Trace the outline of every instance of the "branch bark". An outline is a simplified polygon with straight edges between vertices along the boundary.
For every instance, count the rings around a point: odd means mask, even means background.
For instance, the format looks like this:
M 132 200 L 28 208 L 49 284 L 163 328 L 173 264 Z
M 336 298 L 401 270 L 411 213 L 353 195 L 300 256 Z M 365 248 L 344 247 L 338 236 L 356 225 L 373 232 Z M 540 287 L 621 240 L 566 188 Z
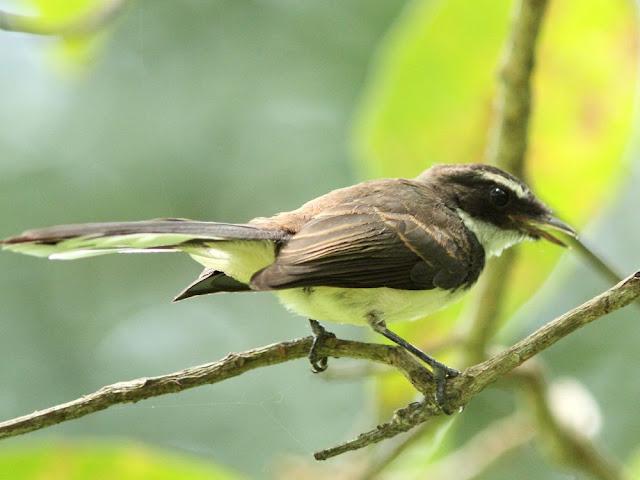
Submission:
M 208 384 L 213 384 L 258 368 L 306 357 L 311 346 L 312 338 L 307 337 L 243 352 L 231 354 L 219 361 L 160 376 L 136 379 L 107 386 L 73 401 L 0 423 L 0 439 L 23 434 L 84 416 L 118 404 L 135 402 L 148 398 L 181 391 Z M 482 363 L 468 368 L 460 376 L 450 380 L 447 393 L 451 406 L 461 408 L 486 387 L 530 358 L 579 328 L 600 317 L 625 306 L 640 296 L 640 271 L 607 291 L 554 320 L 511 347 Z M 316 453 L 314 458 L 322 460 L 381 441 L 411 429 L 432 417 L 442 414 L 434 399 L 432 376 L 419 361 L 398 347 L 328 338 L 321 348 L 320 354 L 336 357 L 348 357 L 384 363 L 398 369 L 426 397 L 423 401 L 414 403 L 396 412 L 390 421 L 362 434 L 356 439 Z

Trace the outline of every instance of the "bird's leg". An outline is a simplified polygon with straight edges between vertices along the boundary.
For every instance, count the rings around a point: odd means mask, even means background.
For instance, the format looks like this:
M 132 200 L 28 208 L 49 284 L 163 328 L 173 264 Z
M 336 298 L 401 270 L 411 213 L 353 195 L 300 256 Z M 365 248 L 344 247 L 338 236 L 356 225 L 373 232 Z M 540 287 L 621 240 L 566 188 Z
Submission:
M 369 323 L 374 330 L 419 358 L 432 368 L 434 380 L 436 385 L 436 400 L 438 404 L 445 413 L 449 414 L 453 413 L 446 404 L 445 388 L 447 379 L 458 376 L 461 373 L 457 370 L 447 366 L 430 356 L 404 339 L 388 329 L 385 322 L 376 315 L 369 315 Z
M 314 337 L 312 345 L 308 355 L 311 366 L 314 373 L 319 373 L 325 371 L 328 365 L 328 356 L 323 356 L 321 357 L 317 354 L 323 342 L 328 338 L 335 338 L 335 334 L 327 331 L 318 321 L 309 318 L 309 321 Z

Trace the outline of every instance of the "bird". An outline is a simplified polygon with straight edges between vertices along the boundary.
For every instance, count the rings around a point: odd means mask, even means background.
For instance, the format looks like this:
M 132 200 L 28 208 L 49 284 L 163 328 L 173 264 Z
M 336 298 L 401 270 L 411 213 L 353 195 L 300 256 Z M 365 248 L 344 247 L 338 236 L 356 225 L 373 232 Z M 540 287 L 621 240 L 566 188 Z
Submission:
M 75 224 L 36 229 L 0 241 L 1 249 L 53 259 L 75 259 L 113 253 L 183 252 L 205 267 L 201 275 L 177 295 L 174 301 L 212 293 L 272 291 L 287 309 L 308 319 L 315 337 L 308 355 L 313 372 L 321 372 L 327 368 L 327 357 L 318 355 L 322 342 L 333 336 L 320 322 L 346 323 L 367 326 L 416 356 L 429 366 L 436 384 L 436 401 L 442 408 L 446 408 L 445 383 L 460 372 L 440 362 L 388 328 L 387 324 L 420 319 L 458 300 L 476 283 L 489 258 L 498 256 L 506 249 L 523 241 L 544 239 L 561 246 L 567 246 L 556 233 L 576 236 L 575 230 L 555 216 L 522 180 L 494 166 L 478 163 L 434 165 L 413 179 L 399 178 L 371 180 L 335 190 L 307 202 L 297 209 L 236 224 L 170 218 L 141 221 Z

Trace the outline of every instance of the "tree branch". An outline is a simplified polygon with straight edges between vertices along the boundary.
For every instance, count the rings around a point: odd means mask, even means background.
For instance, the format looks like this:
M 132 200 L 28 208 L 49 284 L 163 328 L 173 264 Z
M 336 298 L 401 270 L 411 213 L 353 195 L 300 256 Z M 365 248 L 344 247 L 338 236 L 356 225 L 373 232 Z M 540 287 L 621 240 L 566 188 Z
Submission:
M 471 324 L 467 335 L 465 353 L 466 366 L 483 361 L 487 356 L 487 351 L 490 342 L 496 333 L 503 306 L 503 300 L 506 294 L 509 281 L 518 253 L 517 247 L 505 251 L 500 257 L 492 259 L 480 280 L 473 297 L 474 301 L 471 313 Z
M 313 340 L 312 336 L 275 344 L 238 353 L 232 353 L 218 361 L 159 376 L 135 379 L 106 386 L 95 392 L 69 402 L 0 423 L 0 439 L 27 433 L 103 410 L 117 404 L 137 402 L 148 398 L 182 391 L 203 385 L 214 384 L 258 368 L 278 364 L 307 356 Z M 431 375 L 420 362 L 400 348 L 384 345 L 334 339 L 327 339 L 319 353 L 336 357 L 347 357 L 370 360 L 387 364 L 394 367 L 403 373 L 419 392 L 427 393 L 432 391 Z
M 511 32 L 500 73 L 501 83 L 497 101 L 497 119 L 487 156 L 490 162 L 522 178 L 524 174 L 524 162 L 527 146 L 529 117 L 531 108 L 531 79 L 534 68 L 535 48 L 548 0 L 521 0 L 516 3 Z
M 496 106 L 496 122 L 490 135 L 490 142 L 487 152 L 487 161 L 521 178 L 525 176 L 524 167 L 528 136 L 528 128 L 531 106 L 531 82 L 535 61 L 535 48 L 548 0 L 519 0 L 515 5 L 511 33 L 506 48 L 500 72 L 500 82 Z M 498 258 L 492 260 L 480 281 L 475 294 L 475 302 L 468 339 L 467 359 L 468 365 L 485 359 L 487 346 L 494 334 L 500 317 L 501 299 L 506 288 L 510 272 L 517 256 L 517 249 L 511 249 Z
M 216 383 L 258 368 L 306 357 L 311 346 L 312 338 L 306 337 L 238 353 L 233 353 L 218 361 L 166 375 L 138 379 L 107 386 L 73 401 L 0 423 L 0 438 L 16 436 L 87 415 L 118 404 L 136 402 L 147 398 L 178 392 L 199 386 Z M 447 395 L 453 408 L 461 408 L 483 389 L 527 360 L 577 329 L 600 317 L 625 306 L 640 296 L 640 271 L 607 291 L 554 320 L 511 347 L 484 362 L 466 369 L 460 376 L 450 380 Z M 443 414 L 434 401 L 432 376 L 419 361 L 398 347 L 328 338 L 319 353 L 323 355 L 372 360 L 390 365 L 398 369 L 425 397 L 424 401 L 413 403 L 395 413 L 391 420 L 353 440 L 315 454 L 315 459 L 322 460 L 375 443 L 409 430 L 434 416 Z
M 80 36 L 90 34 L 99 30 L 112 21 L 121 11 L 129 0 L 103 0 L 102 5 L 91 9 L 89 12 L 79 18 L 75 18 L 62 24 L 53 24 L 46 22 L 40 18 L 15 14 L 0 10 L 0 30 L 48 36 Z

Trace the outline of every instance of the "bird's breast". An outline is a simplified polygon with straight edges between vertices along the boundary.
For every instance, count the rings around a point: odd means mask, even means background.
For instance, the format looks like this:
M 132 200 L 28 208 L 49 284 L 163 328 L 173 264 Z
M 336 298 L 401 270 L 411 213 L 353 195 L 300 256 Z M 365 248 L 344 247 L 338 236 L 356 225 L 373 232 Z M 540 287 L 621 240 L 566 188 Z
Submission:
M 416 320 L 436 311 L 459 299 L 466 292 L 461 289 L 454 291 L 441 289 L 423 290 L 402 290 L 383 287 L 377 288 L 306 287 L 282 290 L 274 292 L 285 306 L 290 310 L 300 315 L 320 321 L 365 325 L 373 312 L 386 322 Z

